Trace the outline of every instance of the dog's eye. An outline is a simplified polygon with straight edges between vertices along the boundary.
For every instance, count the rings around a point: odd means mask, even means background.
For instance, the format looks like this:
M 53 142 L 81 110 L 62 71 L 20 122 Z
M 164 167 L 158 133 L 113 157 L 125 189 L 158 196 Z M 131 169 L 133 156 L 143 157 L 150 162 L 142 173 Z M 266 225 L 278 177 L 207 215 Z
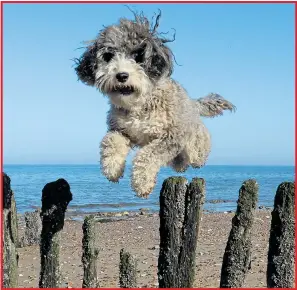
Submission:
M 102 56 L 104 61 L 108 62 L 113 58 L 114 54 L 110 52 L 105 52 Z
M 134 60 L 138 63 L 143 63 L 144 61 L 144 51 L 145 50 L 142 49 L 138 50 L 132 53 L 132 56 Z

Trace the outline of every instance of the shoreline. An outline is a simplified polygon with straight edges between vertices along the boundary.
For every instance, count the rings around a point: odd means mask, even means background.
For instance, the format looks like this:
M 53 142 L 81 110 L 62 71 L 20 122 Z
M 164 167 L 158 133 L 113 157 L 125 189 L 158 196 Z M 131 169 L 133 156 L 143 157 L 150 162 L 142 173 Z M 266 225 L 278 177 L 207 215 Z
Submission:
M 94 215 L 100 217 L 124 217 L 128 218 L 140 215 L 145 212 L 145 214 L 159 214 L 159 203 L 144 204 L 140 203 L 120 203 L 118 204 L 98 204 L 68 205 L 65 216 L 66 220 L 76 219 L 80 217 L 84 217 L 88 215 Z M 203 207 L 203 213 L 228 213 L 235 212 L 237 208 L 237 200 L 219 199 L 214 199 L 210 200 L 205 200 Z M 33 212 L 42 208 L 39 206 L 31 206 L 31 208 L 27 210 L 17 211 L 20 218 L 27 212 Z M 273 204 L 269 205 L 258 205 L 258 209 L 261 210 L 265 209 L 269 210 L 273 210 Z
M 128 219 L 134 218 L 140 216 L 159 216 L 159 210 L 155 210 L 150 208 L 144 208 L 146 207 L 135 210 L 131 210 L 109 211 L 97 211 L 91 212 L 75 211 L 67 209 L 65 216 L 65 221 L 78 221 L 83 222 L 85 217 L 91 215 L 95 216 L 95 219 L 102 222 L 109 222 Z M 204 209 L 202 209 L 203 214 L 228 214 L 235 213 L 237 209 L 231 210 L 227 210 L 223 211 Z M 257 211 L 272 211 L 273 207 L 264 206 L 260 205 L 257 209 Z M 18 213 L 18 219 L 20 224 L 23 225 L 24 221 L 24 213 Z M 41 209 L 39 207 L 35 207 L 35 210 L 30 211 L 33 212 Z

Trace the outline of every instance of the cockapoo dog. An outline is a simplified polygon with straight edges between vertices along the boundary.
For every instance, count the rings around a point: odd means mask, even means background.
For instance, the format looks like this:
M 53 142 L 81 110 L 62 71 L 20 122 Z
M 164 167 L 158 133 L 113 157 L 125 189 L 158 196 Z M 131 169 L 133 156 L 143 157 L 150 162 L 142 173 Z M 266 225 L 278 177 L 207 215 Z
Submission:
M 80 80 L 85 84 L 96 87 L 105 95 L 109 97 L 110 103 L 110 109 L 107 120 L 108 131 L 101 143 L 101 165 L 103 174 L 112 182 L 118 182 L 124 173 L 126 158 L 130 150 L 136 146 L 140 148 L 133 161 L 131 184 L 137 195 L 141 197 L 147 197 L 154 189 L 157 174 L 162 166 L 171 166 L 176 172 L 184 172 L 188 167 L 199 168 L 204 165 L 210 152 L 211 146 L 210 134 L 204 125 L 200 117 L 210 117 L 221 115 L 224 110 L 234 111 L 235 106 L 216 93 L 197 100 L 189 98 L 188 94 L 180 84 L 171 78 L 173 70 L 173 53 L 165 43 L 171 41 L 162 37 L 157 31 L 161 12 L 157 17 L 153 27 L 145 16 L 136 14 L 134 20 L 120 19 L 119 24 L 106 27 L 101 31 L 95 40 L 90 43 L 81 57 L 76 60 L 76 72 Z

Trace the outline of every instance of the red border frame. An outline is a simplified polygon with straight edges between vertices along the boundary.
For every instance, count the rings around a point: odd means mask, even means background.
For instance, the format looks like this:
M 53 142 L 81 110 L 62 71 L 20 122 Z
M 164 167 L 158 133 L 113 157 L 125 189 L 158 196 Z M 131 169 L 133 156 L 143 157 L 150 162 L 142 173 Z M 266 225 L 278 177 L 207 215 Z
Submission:
M 187 0 L 183 1 L 179 0 L 175 1 L 146 1 L 148 0 L 140 1 L 121 1 L 115 0 L 117 1 L 1 1 L 1 84 L 1 153 L 1 170 L 3 173 L 3 115 L 4 111 L 3 104 L 4 106 L 3 85 L 3 31 L 4 33 L 3 24 L 3 17 L 4 15 L 3 10 L 4 4 L 74 4 L 90 4 L 94 3 L 101 4 L 122 4 L 126 3 L 135 4 L 202 4 L 263 4 L 295 4 L 295 74 L 295 112 L 297 111 L 297 103 L 296 99 L 297 93 L 297 89 L 296 85 L 297 81 L 297 72 L 296 74 L 297 63 L 297 1 L 227 1 L 189 1 Z M 1 260 L 0 265 L 0 271 L 1 275 L 0 282 L 0 289 L 2 289 L 3 281 L 3 264 L 2 266 L 3 259 L 2 252 L 3 238 L 2 229 L 3 225 L 2 221 L 3 199 L 3 176 L 1 176 L 0 183 L 0 193 L 1 191 L 0 206 L 1 210 L 0 225 L 1 238 L 0 253 Z M 297 118 L 295 113 L 295 153 L 296 151 L 296 143 L 297 139 L 296 134 L 296 130 Z M 295 282 L 296 284 L 297 270 L 296 263 L 297 265 L 296 253 L 295 256 Z M 297 244 L 297 238 L 295 233 L 295 248 Z M 99 288 L 102 289 L 120 289 L 118 288 Z M 250 289 L 267 289 L 265 288 L 247 288 Z M 296 234 L 297 225 L 295 222 L 295 232 Z M 296 153 L 295 155 L 295 165 L 297 160 Z M 142 288 L 145 289 L 157 289 L 155 288 Z M 295 166 L 295 177 L 297 171 Z M 295 194 L 295 205 L 297 199 Z M 197 289 L 207 289 L 205 288 L 194 288 Z M 18 290 L 19 288 L 9 288 Z M 28 289 L 37 289 L 35 288 L 25 288 Z M 60 289 L 69 289 L 67 288 L 57 288 Z M 74 288 L 77 289 L 86 289 L 84 288 Z M 214 289 L 220 289 L 218 288 L 211 288 Z M 241 288 L 234 288 L 237 289 L 243 289 Z M 296 213 L 295 218 L 296 220 Z

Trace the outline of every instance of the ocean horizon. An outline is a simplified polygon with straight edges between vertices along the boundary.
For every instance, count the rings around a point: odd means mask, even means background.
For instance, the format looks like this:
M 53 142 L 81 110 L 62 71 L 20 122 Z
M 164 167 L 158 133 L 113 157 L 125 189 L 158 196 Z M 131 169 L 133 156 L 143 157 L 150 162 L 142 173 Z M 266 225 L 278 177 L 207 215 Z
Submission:
M 272 207 L 274 202 L 274 197 L 278 186 L 282 181 L 295 181 L 295 166 L 277 165 L 279 166 L 255 165 L 208 165 L 200 169 L 189 169 L 184 173 L 180 174 L 175 172 L 169 168 L 162 168 L 158 175 L 156 187 L 148 199 L 142 199 L 136 196 L 130 186 L 130 182 L 131 164 L 127 164 L 124 176 L 118 183 L 111 183 L 101 174 L 99 164 L 28 164 L 24 165 L 10 164 L 5 164 L 2 169 L 11 179 L 11 187 L 15 194 L 18 213 L 23 213 L 41 207 L 41 198 L 42 190 L 45 184 L 56 180 L 60 178 L 67 180 L 70 185 L 73 198 L 68 207 L 68 213 L 75 215 L 102 212 L 136 211 L 142 208 L 146 208 L 152 211 L 159 211 L 159 194 L 163 181 L 170 176 L 184 176 L 190 181 L 195 177 L 200 177 L 205 179 L 206 183 L 206 201 L 204 205 L 204 209 L 210 211 L 232 211 L 236 209 L 239 190 L 244 181 L 251 178 L 256 179 L 259 185 L 259 197 L 258 206 Z M 214 200 L 218 200 L 221 202 L 213 203 Z

